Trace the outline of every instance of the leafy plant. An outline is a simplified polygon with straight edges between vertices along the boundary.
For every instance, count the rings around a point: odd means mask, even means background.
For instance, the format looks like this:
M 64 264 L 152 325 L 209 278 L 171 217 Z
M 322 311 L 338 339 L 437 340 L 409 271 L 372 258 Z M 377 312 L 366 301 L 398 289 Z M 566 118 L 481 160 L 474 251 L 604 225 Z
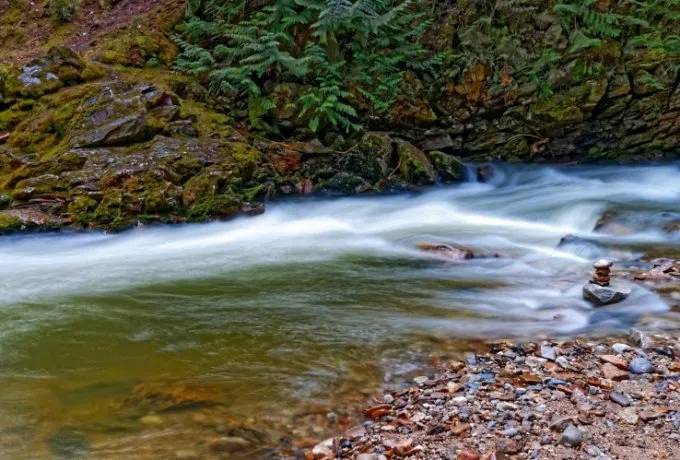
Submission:
M 60 23 L 65 23 L 69 22 L 77 9 L 79 5 L 79 0 L 50 0 L 49 7 L 50 15 L 55 22 Z
M 312 131 L 335 127 L 346 131 L 358 130 L 359 105 L 373 114 L 385 112 L 395 101 L 395 95 L 407 71 L 428 72 L 442 64 L 443 58 L 428 51 L 418 42 L 431 23 L 413 7 L 411 0 L 270 0 L 251 7 L 246 1 L 210 0 L 202 2 L 195 0 L 188 3 L 188 18 L 181 28 L 178 43 L 182 51 L 176 64 L 176 69 L 206 76 L 210 90 L 215 93 L 229 96 L 239 104 L 247 104 L 251 123 L 257 125 L 257 119 L 276 106 L 267 95 L 272 83 L 293 81 L 304 88 L 299 101 L 293 101 L 298 121 L 305 122 Z

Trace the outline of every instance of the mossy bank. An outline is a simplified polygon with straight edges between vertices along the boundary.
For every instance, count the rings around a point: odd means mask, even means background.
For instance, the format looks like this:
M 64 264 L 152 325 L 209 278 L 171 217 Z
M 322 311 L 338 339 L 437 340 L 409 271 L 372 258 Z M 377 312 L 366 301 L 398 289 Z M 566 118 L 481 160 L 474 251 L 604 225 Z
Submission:
M 297 103 L 309 92 L 309 84 L 269 72 L 258 83 L 271 105 L 252 107 L 254 99 L 214 90 L 210 85 L 210 71 L 184 74 L 173 70 L 178 58 L 186 60 L 186 51 L 174 44 L 187 27 L 172 28 L 172 22 L 182 21 L 180 14 L 154 22 L 143 18 L 93 39 L 82 53 L 57 45 L 16 66 L 0 66 L 0 231 L 76 228 L 124 229 L 139 223 L 202 221 L 262 212 L 267 201 L 292 194 L 340 195 L 404 190 L 463 179 L 467 171 L 463 164 L 493 161 L 548 162 L 633 162 L 677 159 L 680 145 L 680 96 L 677 54 L 668 41 L 654 41 L 643 24 L 637 29 L 620 22 L 620 35 L 583 42 L 573 21 L 552 2 L 526 2 L 511 8 L 504 1 L 496 10 L 465 1 L 456 8 L 433 5 L 438 14 L 421 33 L 422 51 L 447 54 L 436 70 L 398 69 L 400 78 L 389 103 L 376 111 L 350 92 L 338 93 L 356 106 L 355 130 L 318 126 L 311 130 Z M 613 9 L 622 21 L 631 13 L 612 3 L 597 14 Z M 636 30 L 646 32 L 645 47 L 636 42 Z M 120 14 L 116 1 L 110 13 Z

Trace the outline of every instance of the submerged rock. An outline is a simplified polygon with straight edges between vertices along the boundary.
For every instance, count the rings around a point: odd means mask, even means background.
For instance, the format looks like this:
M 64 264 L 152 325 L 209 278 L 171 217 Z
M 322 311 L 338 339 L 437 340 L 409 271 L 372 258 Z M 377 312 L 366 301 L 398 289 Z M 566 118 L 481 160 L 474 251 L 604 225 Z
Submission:
M 461 246 L 439 243 L 421 243 L 416 246 L 422 250 L 430 253 L 439 256 L 455 260 L 462 260 L 474 258 L 474 253 L 469 249 Z

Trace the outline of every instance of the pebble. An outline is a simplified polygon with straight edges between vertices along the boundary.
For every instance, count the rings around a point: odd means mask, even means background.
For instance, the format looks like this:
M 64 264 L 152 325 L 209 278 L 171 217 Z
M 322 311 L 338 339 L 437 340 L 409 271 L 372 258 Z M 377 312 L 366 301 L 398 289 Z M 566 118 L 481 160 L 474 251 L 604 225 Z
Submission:
M 628 373 L 620 369 L 614 365 L 609 363 L 605 363 L 601 369 L 602 375 L 605 379 L 614 380 L 622 380 L 628 377 Z
M 541 345 L 541 357 L 551 361 L 555 361 L 556 359 L 556 355 L 553 347 L 548 345 Z
M 428 379 L 428 377 L 426 376 L 417 376 L 419 377 L 415 377 L 413 380 L 418 386 L 422 386 Z
M 630 372 L 637 374 L 644 374 L 649 373 L 653 371 L 653 365 L 648 359 L 644 358 L 636 358 L 630 361 L 629 368 Z
M 565 429 L 560 438 L 558 443 L 561 444 L 568 445 L 576 447 L 580 445 L 583 441 L 583 432 L 572 424 Z
M 556 359 L 556 363 L 561 367 L 564 369 L 568 369 L 570 367 L 569 362 L 567 358 L 563 356 L 560 356 L 560 357 Z
M 605 353 L 608 351 L 606 346 L 601 345 L 599 345 L 595 347 L 594 352 L 596 355 L 600 355 Z
M 617 391 L 614 391 L 610 393 L 610 400 L 620 405 L 625 407 L 630 406 L 631 402 L 629 398 L 625 395 L 624 394 Z
M 466 362 L 470 365 L 476 365 L 477 363 L 477 359 L 474 353 L 467 353 L 465 356 L 465 358 Z
M 357 456 L 355 460 L 378 460 L 378 456 L 376 454 L 372 453 L 362 453 Z
M 631 350 L 631 347 L 625 344 L 621 343 L 615 343 L 612 347 L 612 348 L 616 353 L 621 354 L 622 354 L 627 351 Z
M 163 423 L 162 419 L 159 416 L 155 415 L 148 415 L 141 417 L 140 421 L 143 425 L 152 426 L 159 425 Z
M 634 345 L 642 348 L 643 349 L 648 349 L 651 345 L 651 341 L 647 335 L 643 332 L 637 329 L 632 328 L 629 332 L 629 339 Z
M 632 425 L 637 424 L 639 418 L 636 411 L 635 407 L 629 407 L 619 412 L 618 416 L 627 423 Z
M 383 398 L 383 402 L 386 404 L 392 404 L 394 401 L 394 397 L 390 394 L 385 394 Z
M 457 456 L 457 460 L 478 460 L 480 459 L 480 455 L 476 452 L 472 451 L 460 451 Z
M 504 435 L 508 437 L 512 437 L 518 434 L 519 433 L 519 429 L 515 427 L 510 425 L 506 425 L 504 431 Z
M 244 438 L 232 436 L 224 436 L 212 441 L 209 446 L 211 450 L 216 451 L 236 452 L 252 446 L 250 442 Z M 330 441 L 332 447 L 333 438 L 315 446 L 313 452 L 315 451 L 329 441 Z

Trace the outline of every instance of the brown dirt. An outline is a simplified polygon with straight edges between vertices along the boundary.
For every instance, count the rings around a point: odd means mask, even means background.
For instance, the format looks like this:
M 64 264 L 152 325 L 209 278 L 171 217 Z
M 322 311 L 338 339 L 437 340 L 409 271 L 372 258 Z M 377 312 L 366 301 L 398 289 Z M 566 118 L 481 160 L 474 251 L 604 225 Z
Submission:
M 33 2 L 26 0 L 0 0 L 0 28 L 13 28 L 21 35 L 2 44 L 2 33 L 0 37 L 0 60 L 3 64 L 22 65 L 41 54 L 54 45 L 63 45 L 68 46 L 83 54 L 96 45 L 98 40 L 118 32 L 127 27 L 152 28 L 163 31 L 169 30 L 184 12 L 184 0 L 111 0 L 109 9 L 101 5 L 106 2 L 95 0 L 83 0 L 80 6 L 70 22 L 62 25 L 55 24 L 49 16 L 49 1 Z

